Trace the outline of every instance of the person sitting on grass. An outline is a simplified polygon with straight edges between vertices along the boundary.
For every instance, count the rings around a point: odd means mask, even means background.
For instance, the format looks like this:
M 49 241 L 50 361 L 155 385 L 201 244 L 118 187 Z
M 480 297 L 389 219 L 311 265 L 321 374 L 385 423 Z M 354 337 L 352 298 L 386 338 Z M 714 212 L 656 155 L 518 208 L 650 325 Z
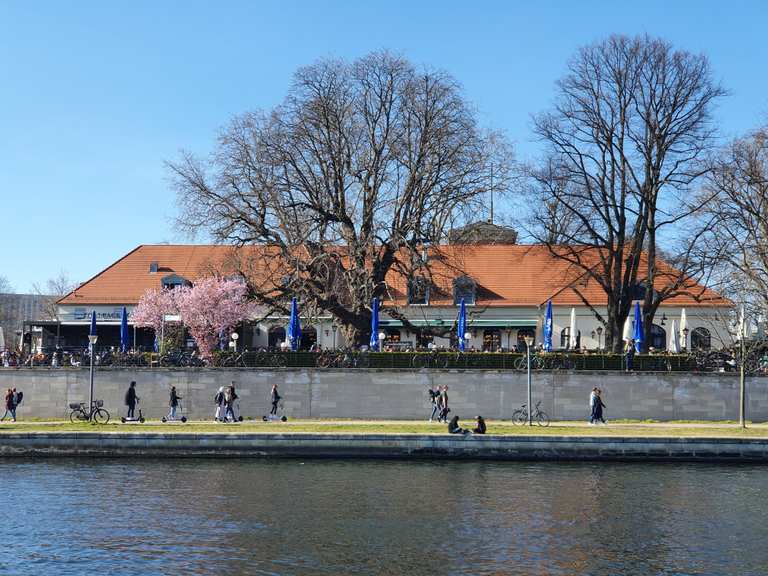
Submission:
M 486 434 L 486 424 L 484 418 L 479 415 L 476 418 L 476 427 L 471 431 L 475 434 Z
M 450 421 L 448 425 L 448 432 L 451 434 L 465 434 L 469 432 L 469 430 L 466 430 L 460 427 L 458 422 L 459 418 L 456 414 Z

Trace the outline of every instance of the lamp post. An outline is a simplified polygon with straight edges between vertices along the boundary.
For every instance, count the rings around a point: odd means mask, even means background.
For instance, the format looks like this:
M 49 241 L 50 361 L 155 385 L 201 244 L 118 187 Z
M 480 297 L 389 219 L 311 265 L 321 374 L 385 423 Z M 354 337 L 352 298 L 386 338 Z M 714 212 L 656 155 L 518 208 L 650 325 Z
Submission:
M 465 351 L 468 347 L 469 349 L 469 343 L 472 337 L 472 335 L 470 332 L 466 332 L 464 335 L 465 345 Z
M 596 330 L 596 331 L 598 335 L 598 349 L 602 351 L 602 343 L 601 338 L 603 330 L 603 326 L 598 326 Z
M 237 343 L 239 336 L 238 332 L 233 332 L 231 335 L 231 339 L 233 343 L 232 347 L 234 348 L 234 352 L 237 352 Z
M 89 421 L 92 417 L 94 397 L 94 365 L 95 347 L 98 337 L 96 331 L 96 312 L 92 311 L 90 328 L 88 337 L 89 343 L 90 368 L 89 389 Z
M 386 335 L 383 331 L 378 333 L 379 352 L 383 352 L 383 343 L 385 339 Z
M 683 349 L 687 350 L 688 338 L 689 330 L 687 327 L 682 330 L 683 332 L 684 338 L 683 345 Z
M 528 415 L 528 425 L 532 427 L 532 385 L 531 362 L 530 348 L 533 342 L 533 337 L 527 334 L 524 339 L 526 345 L 527 363 L 527 393 Z
M 336 336 L 338 328 L 339 327 L 335 324 L 332 325 L 333 339 L 333 349 L 336 349 Z

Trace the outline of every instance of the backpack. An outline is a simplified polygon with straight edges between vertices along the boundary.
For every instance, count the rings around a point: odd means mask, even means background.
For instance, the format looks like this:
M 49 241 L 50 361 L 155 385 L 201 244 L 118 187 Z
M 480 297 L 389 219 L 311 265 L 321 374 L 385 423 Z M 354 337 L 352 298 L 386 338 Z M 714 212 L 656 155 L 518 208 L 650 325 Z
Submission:
M 223 400 L 224 396 L 223 392 L 217 392 L 214 397 L 214 400 L 217 405 L 221 404 Z
M 18 391 L 16 395 L 16 404 L 17 406 L 21 404 L 24 396 L 23 392 L 19 391 Z

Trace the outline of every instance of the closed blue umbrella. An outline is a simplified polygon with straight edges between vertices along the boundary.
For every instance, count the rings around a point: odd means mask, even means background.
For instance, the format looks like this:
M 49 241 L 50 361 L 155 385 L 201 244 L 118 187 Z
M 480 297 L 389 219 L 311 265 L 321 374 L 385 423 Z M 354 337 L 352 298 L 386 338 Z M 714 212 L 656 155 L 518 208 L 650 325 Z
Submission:
M 291 312 L 287 335 L 292 350 L 297 351 L 299 347 L 301 338 L 301 331 L 297 301 L 294 296 L 291 303 Z
M 551 352 L 553 347 L 552 340 L 553 328 L 552 305 L 551 300 L 548 300 L 546 308 L 543 331 L 543 347 L 546 352 Z
M 369 342 L 370 348 L 374 350 L 378 348 L 379 319 L 379 303 L 378 298 L 373 298 L 372 305 L 371 333 Z
M 128 351 L 129 347 L 129 339 L 128 320 L 128 316 L 126 307 L 124 306 L 122 309 L 121 321 L 120 330 L 120 350 L 124 353 Z
M 635 302 L 634 327 L 634 333 L 633 335 L 635 348 L 636 352 L 640 352 L 644 339 L 644 335 L 642 317 L 639 302 Z
M 92 311 L 91 321 L 90 326 L 89 336 L 95 336 L 97 335 L 96 322 L 96 312 Z
M 466 315 L 465 300 L 463 297 L 460 302 L 460 306 L 459 313 L 457 329 L 458 335 L 458 346 L 460 351 L 465 352 L 466 342 L 465 336 L 466 332 Z

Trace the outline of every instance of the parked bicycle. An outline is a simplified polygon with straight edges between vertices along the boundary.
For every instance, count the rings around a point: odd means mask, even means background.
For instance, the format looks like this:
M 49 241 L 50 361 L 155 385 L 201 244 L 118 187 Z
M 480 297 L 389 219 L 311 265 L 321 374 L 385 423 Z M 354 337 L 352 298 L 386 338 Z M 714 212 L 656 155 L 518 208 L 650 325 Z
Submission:
M 287 360 L 284 354 L 265 351 L 260 351 L 255 355 L 254 365 L 258 367 L 285 367 L 287 363 Z
M 541 400 L 536 405 L 532 417 L 532 421 L 536 423 L 540 426 L 549 426 L 550 422 L 549 416 L 543 411 L 540 408 Z M 523 425 L 528 423 L 528 413 L 527 404 L 523 404 L 520 409 L 515 411 L 512 416 L 513 425 Z
M 531 355 L 531 370 L 571 370 L 575 368 L 575 363 L 570 357 L 561 354 L 541 353 L 536 353 Z M 514 367 L 517 370 L 527 370 L 527 356 L 523 355 L 515 360 Z
M 333 351 L 335 350 L 327 350 L 320 353 L 316 358 L 316 366 L 323 368 L 365 368 L 370 366 L 370 355 L 366 352 L 357 352 L 349 350 Z
M 418 369 L 425 368 L 435 368 L 442 369 L 447 368 L 452 354 L 444 354 L 436 350 L 432 350 L 432 351 L 414 354 L 411 360 L 411 366 Z
M 86 405 L 84 402 L 76 403 L 70 403 L 69 407 L 71 410 L 69 418 L 72 423 L 87 421 L 93 421 L 99 424 L 104 424 L 108 423 L 110 416 L 107 410 L 103 408 L 103 400 L 94 400 L 91 405 L 90 410 L 86 410 Z

